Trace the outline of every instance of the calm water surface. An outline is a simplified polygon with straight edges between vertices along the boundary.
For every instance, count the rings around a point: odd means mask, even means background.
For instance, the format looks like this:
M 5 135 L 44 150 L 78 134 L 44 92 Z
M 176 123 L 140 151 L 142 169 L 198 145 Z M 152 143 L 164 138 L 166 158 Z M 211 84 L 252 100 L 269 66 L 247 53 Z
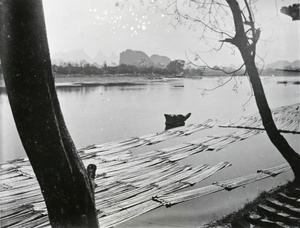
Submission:
M 258 111 L 253 97 L 247 104 L 243 106 L 248 100 L 252 91 L 247 78 L 238 78 L 219 88 L 209 92 L 204 92 L 203 89 L 213 89 L 222 81 L 226 81 L 229 77 L 208 78 L 204 77 L 200 79 L 177 79 L 158 82 L 149 81 L 143 85 L 125 86 L 108 86 L 69 88 L 58 88 L 57 91 L 64 117 L 71 135 L 77 147 L 79 147 L 158 132 L 164 129 L 164 114 L 185 114 L 191 111 L 192 115 L 186 123 L 202 122 L 209 118 L 218 119 L 221 123 L 231 119 Z M 274 178 L 265 180 L 228 192 L 221 192 L 167 208 L 161 208 L 145 214 L 123 224 L 118 227 L 194 227 L 218 218 L 241 207 L 245 203 L 253 198 L 260 192 L 286 182 L 292 178 L 291 171 Z M 208 185 L 215 181 L 228 179 L 256 172 L 256 170 L 281 164 L 285 162 L 270 142 L 264 133 L 244 141 L 236 143 L 218 152 L 206 152 L 190 157 L 181 162 L 193 166 L 206 163 L 214 166 L 221 161 L 228 161 L 232 163 L 231 167 L 196 185 L 195 187 Z M 25 156 L 21 143 L 17 134 L 6 93 L 0 94 L 1 126 L 1 163 L 11 159 Z M 300 102 L 300 86 L 292 84 L 277 84 L 277 81 L 288 80 L 300 80 L 296 77 L 263 77 L 263 82 L 270 107 L 275 107 Z M 191 136 L 175 139 L 155 145 L 133 150 L 136 154 L 155 149 L 162 148 L 208 135 L 216 134 L 233 130 L 234 129 L 215 128 L 197 133 Z M 299 152 L 299 136 L 288 134 L 284 136 L 294 148 Z

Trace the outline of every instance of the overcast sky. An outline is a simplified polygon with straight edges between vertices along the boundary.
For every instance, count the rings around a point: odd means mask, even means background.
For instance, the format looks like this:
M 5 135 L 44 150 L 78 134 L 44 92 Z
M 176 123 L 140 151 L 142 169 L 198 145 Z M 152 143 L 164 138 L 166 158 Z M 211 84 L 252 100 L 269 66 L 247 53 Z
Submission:
M 180 26 L 175 29 L 170 24 L 171 18 L 161 12 L 153 12 L 153 8 L 150 9 L 139 4 L 140 0 L 128 0 L 136 4 L 124 9 L 116 5 L 116 0 L 43 0 L 48 38 L 51 55 L 58 52 L 65 52 L 73 50 L 83 49 L 90 57 L 94 57 L 98 51 L 102 51 L 105 55 L 118 54 L 127 49 L 140 50 L 149 55 L 156 54 L 169 56 L 172 59 L 185 59 L 185 52 L 190 53 L 192 51 L 199 50 L 203 51 L 209 49 L 203 42 L 199 42 L 199 31 L 194 31 L 186 26 Z M 300 3 L 300 0 L 260 0 L 256 5 L 257 10 L 255 11 L 256 21 L 258 25 L 262 30 L 261 40 L 258 47 L 258 52 L 265 60 L 268 63 L 279 60 L 285 60 L 292 61 L 300 59 L 300 42 L 299 38 L 300 30 L 300 21 L 292 21 L 291 18 L 280 13 L 281 6 L 287 6 L 294 3 Z M 229 49 L 218 53 L 205 53 L 200 55 L 211 65 L 221 65 L 236 64 L 240 61 L 240 57 L 239 53 Z

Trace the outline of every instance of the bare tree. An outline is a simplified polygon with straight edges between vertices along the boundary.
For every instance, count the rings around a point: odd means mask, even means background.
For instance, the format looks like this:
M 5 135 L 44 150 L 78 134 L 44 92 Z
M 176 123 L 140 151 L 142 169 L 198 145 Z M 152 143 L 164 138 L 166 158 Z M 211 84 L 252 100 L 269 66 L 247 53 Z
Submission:
M 256 52 L 256 45 L 260 37 L 260 29 L 255 27 L 255 23 L 250 4 L 245 0 L 245 14 L 241 9 L 237 1 L 235 0 L 226 0 L 232 13 L 236 32 L 234 37 L 224 39 L 223 42 L 227 42 L 237 47 L 241 54 L 252 86 L 257 106 L 262 119 L 263 125 L 269 138 L 273 144 L 287 161 L 290 165 L 295 175 L 295 179 L 299 184 L 300 178 L 300 157 L 287 142 L 285 138 L 281 135 L 274 122 L 264 91 L 255 62 Z M 245 28 L 246 25 L 248 29 Z
M 256 64 L 255 59 L 257 56 L 256 49 L 257 43 L 260 37 L 261 29 L 256 27 L 252 5 L 256 1 L 246 0 L 242 1 L 232 0 L 226 0 L 227 6 L 224 1 L 203 1 L 191 0 L 189 1 L 197 5 L 206 11 L 206 15 L 204 20 L 190 16 L 181 13 L 174 0 L 175 12 L 178 18 L 183 18 L 201 24 L 204 29 L 202 38 L 205 39 L 205 30 L 217 34 L 221 37 L 226 37 L 219 40 L 221 43 L 221 48 L 224 43 L 228 43 L 236 47 L 239 51 L 242 57 L 246 72 L 249 77 L 258 109 L 262 120 L 263 125 L 269 138 L 273 144 L 287 161 L 293 170 L 296 182 L 300 183 L 300 157 L 298 153 L 293 150 L 286 140 L 280 133 L 275 124 L 268 104 Z M 234 34 L 230 33 L 230 31 L 222 28 L 220 20 L 225 17 L 227 23 L 228 21 L 226 17 L 229 17 L 234 29 Z M 241 8 L 241 2 L 243 5 Z
M 1 50 L 0 57 L 8 96 L 14 118 L 20 138 L 30 161 L 38 181 L 47 206 L 50 222 L 53 227 L 98 227 L 97 213 L 95 207 L 93 186 L 85 168 L 77 153 L 76 149 L 65 124 L 55 89 L 53 76 L 51 70 L 51 65 L 46 33 L 43 10 L 42 1 L 38 0 L 0 0 L 1 25 L 0 23 Z
M 169 0 L 166 5 L 162 6 L 156 1 L 150 1 L 150 5 L 158 11 L 162 10 L 166 14 L 171 16 L 172 26 L 185 25 L 198 32 L 200 40 L 209 46 L 212 50 L 219 51 L 226 43 L 238 49 L 242 57 L 243 63 L 238 69 L 229 74 L 233 74 L 245 67 L 245 72 L 249 77 L 258 109 L 262 120 L 263 125 L 270 140 L 290 165 L 293 171 L 296 183 L 300 183 L 300 154 L 296 153 L 286 140 L 280 133 L 275 124 L 268 104 L 256 64 L 256 58 L 262 59 L 257 56 L 256 49 L 260 36 L 261 32 L 260 28 L 256 28 L 253 6 L 255 6 L 255 0 L 228 0 L 224 1 L 220 0 Z M 122 1 L 123 5 L 117 3 L 123 7 L 129 4 L 128 1 Z M 213 36 L 213 40 L 218 42 L 210 42 L 209 37 Z M 195 58 L 200 58 L 197 53 Z

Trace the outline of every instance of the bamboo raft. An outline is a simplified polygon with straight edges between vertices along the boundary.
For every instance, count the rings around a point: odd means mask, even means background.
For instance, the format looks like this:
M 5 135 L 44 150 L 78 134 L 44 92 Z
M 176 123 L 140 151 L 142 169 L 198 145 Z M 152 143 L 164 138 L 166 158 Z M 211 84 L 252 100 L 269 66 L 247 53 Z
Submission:
M 287 164 L 262 170 L 254 174 L 226 181 L 222 181 L 203 187 L 190 190 L 189 188 L 223 169 L 231 166 L 230 162 L 222 162 L 213 165 L 201 164 L 195 167 L 187 165 L 181 165 L 177 162 L 197 153 L 218 151 L 236 142 L 244 140 L 261 133 L 261 130 L 251 130 L 243 129 L 230 133 L 204 137 L 196 140 L 162 149 L 150 151 L 137 155 L 133 155 L 130 150 L 134 148 L 157 143 L 171 138 L 188 135 L 198 131 L 210 128 L 216 124 L 216 120 L 208 120 L 202 123 L 189 125 L 164 131 L 159 133 L 117 141 L 100 145 L 94 145 L 79 149 L 78 152 L 85 166 L 92 163 L 97 166 L 95 196 L 96 206 L 98 213 L 99 224 L 103 227 L 113 227 L 130 219 L 159 207 L 164 206 L 169 206 L 220 191 L 229 190 L 266 178 L 275 176 L 290 169 Z M 0 183 L 1 227 L 50 227 L 45 204 L 36 179 L 28 159 L 24 158 L 2 164 L 0 170 Z
M 272 110 L 273 119 L 274 119 L 276 125 L 279 130 L 280 131 L 284 133 L 289 133 L 300 134 L 300 103 L 295 104 L 287 106 L 283 106 Z M 219 126 L 221 127 L 242 128 L 249 129 L 264 130 L 259 112 L 251 115 L 241 117 L 234 120 L 229 121 Z

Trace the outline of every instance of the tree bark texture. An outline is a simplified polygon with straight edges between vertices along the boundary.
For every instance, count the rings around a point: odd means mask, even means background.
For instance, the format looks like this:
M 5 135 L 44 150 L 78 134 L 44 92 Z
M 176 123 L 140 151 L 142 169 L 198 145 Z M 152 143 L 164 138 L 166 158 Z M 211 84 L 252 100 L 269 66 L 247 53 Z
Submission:
M 18 132 L 39 183 L 47 206 L 50 222 L 53 227 L 98 227 L 98 223 L 92 186 L 82 162 L 77 154 L 75 146 L 67 130 L 60 107 L 56 92 L 52 73 L 42 4 L 42 0 L 0 0 L 1 14 L 1 50 L 0 55 L 7 92 L 12 111 Z
M 238 48 L 241 54 L 244 61 L 249 78 L 253 89 L 256 102 L 262 121 L 264 127 L 269 138 L 273 144 L 287 161 L 290 165 L 293 171 L 295 178 L 296 182 L 300 183 L 300 155 L 296 152 L 293 149 L 288 143 L 285 138 L 281 135 L 274 122 L 271 111 L 268 104 L 262 84 L 259 75 L 258 71 L 255 64 L 255 51 L 253 46 L 248 44 L 247 38 L 245 32 L 244 25 L 239 5 L 236 0 L 226 0 L 232 12 L 235 26 L 236 30 L 236 34 L 234 38 L 232 43 Z

